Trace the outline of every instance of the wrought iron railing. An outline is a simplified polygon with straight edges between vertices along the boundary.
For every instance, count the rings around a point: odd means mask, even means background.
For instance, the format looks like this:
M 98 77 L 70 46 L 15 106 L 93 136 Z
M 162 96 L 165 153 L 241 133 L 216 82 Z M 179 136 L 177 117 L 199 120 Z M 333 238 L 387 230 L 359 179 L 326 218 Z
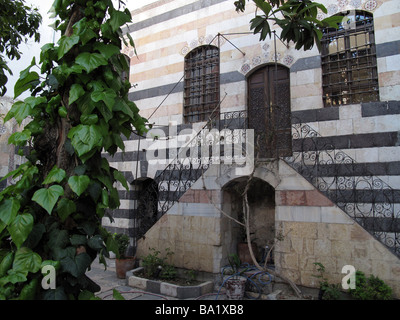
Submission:
M 292 126 L 293 148 L 293 155 L 282 159 L 325 195 L 365 229 L 398 256 L 400 256 L 400 191 L 392 188 L 380 178 L 371 173 L 365 164 L 358 163 L 343 151 L 336 148 L 329 138 L 323 137 L 309 125 L 298 122 Z
M 218 113 L 209 120 L 197 134 L 195 134 L 185 146 L 180 146 L 177 156 L 162 170 L 157 173 L 154 179 L 154 183 L 141 192 L 141 210 L 137 210 L 136 220 L 141 220 L 136 224 L 134 237 L 137 239 L 141 238 L 152 226 L 159 219 L 160 219 L 205 172 L 209 167 L 213 163 L 227 159 L 231 162 L 235 154 L 228 154 L 227 150 L 234 152 L 233 148 L 224 148 L 227 144 L 240 143 L 245 140 L 245 130 L 247 127 L 247 115 L 246 111 L 236 111 L 232 112 Z M 157 209 L 154 210 L 154 194 L 157 194 Z M 224 135 L 227 129 L 232 130 L 232 134 Z M 147 216 L 150 211 L 154 213 L 152 217 Z M 194 154 L 187 154 L 188 150 L 193 151 L 194 149 Z M 216 146 L 218 150 L 213 150 Z
M 293 119 L 292 132 L 292 157 L 280 157 L 365 229 L 398 256 L 400 256 L 400 191 L 392 188 L 380 178 L 368 171 L 366 164 L 358 163 L 343 151 L 335 148 L 331 138 L 322 136 L 308 124 L 302 124 L 297 119 Z M 202 152 L 205 145 L 210 148 L 219 144 L 219 161 L 226 159 L 231 159 L 224 148 L 225 143 L 233 143 L 232 139 L 236 139 L 236 143 L 242 138 L 248 126 L 247 111 L 237 111 L 219 114 L 208 121 L 206 125 L 188 142 L 188 147 L 198 147 L 197 157 L 191 158 L 181 152 L 165 169 L 157 173 L 153 183 L 142 195 L 144 205 L 155 207 L 149 200 L 158 198 L 153 218 L 141 221 L 135 235 L 137 239 L 143 236 L 151 226 L 173 206 L 181 197 L 204 173 L 214 161 L 215 153 L 206 152 L 204 156 Z M 207 130 L 216 129 L 220 132 L 224 129 L 237 129 L 236 136 L 232 135 L 229 141 L 215 140 L 222 137 L 205 134 Z

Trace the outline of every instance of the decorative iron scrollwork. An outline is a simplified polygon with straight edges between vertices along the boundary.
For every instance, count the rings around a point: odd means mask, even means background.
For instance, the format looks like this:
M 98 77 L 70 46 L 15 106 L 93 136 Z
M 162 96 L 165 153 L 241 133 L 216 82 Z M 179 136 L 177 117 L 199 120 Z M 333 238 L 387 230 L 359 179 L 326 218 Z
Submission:
M 298 122 L 292 125 L 293 149 L 293 156 L 283 158 L 286 162 L 351 217 L 398 256 L 400 256 L 400 194 L 381 179 L 370 172 L 364 167 L 360 165 L 345 152 L 337 149 L 327 138 L 320 135 L 309 125 Z

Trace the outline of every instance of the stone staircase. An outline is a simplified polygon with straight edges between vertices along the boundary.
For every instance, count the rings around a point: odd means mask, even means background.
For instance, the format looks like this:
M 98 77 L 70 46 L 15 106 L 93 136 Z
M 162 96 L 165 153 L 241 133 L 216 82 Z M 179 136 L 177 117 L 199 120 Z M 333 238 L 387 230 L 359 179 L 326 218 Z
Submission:
M 328 198 L 396 255 L 400 258 L 400 191 L 392 188 L 380 178 L 369 172 L 367 164 L 358 163 L 342 150 L 336 149 L 328 137 L 323 137 L 307 124 L 303 124 L 292 118 L 292 156 L 281 158 Z M 186 154 L 179 154 L 165 169 L 158 171 L 154 179 L 155 183 L 143 194 L 157 194 L 158 200 L 156 217 L 148 224 L 142 223 L 142 227 L 137 230 L 136 239 L 142 237 L 183 195 L 197 181 L 213 162 L 208 152 L 204 157 L 204 145 L 210 148 L 214 145 L 219 144 L 221 159 L 227 159 L 224 153 L 224 144 L 228 141 L 212 141 L 212 135 L 203 135 L 213 129 L 224 129 L 237 130 L 239 137 L 248 128 L 247 115 L 246 111 L 235 112 L 223 113 L 211 119 L 187 145 L 198 149 L 196 161 L 188 161 Z M 210 139 L 211 139 L 204 143 L 204 139 Z
M 400 258 L 400 191 L 392 188 L 380 178 L 369 171 L 366 163 L 358 163 L 342 150 L 337 149 L 328 137 L 323 137 L 307 124 L 303 124 L 295 120 L 292 127 L 293 149 L 293 155 L 282 159 L 288 164 L 348 215 Z
M 227 150 L 224 146 L 244 139 L 244 130 L 247 126 L 247 119 L 245 111 L 236 111 L 217 114 L 210 119 L 194 137 L 189 135 L 186 138 L 190 140 L 180 147 L 179 152 L 175 158 L 167 165 L 165 169 L 157 171 L 154 179 L 154 183 L 148 186 L 140 195 L 145 198 L 141 202 L 150 207 L 151 201 L 145 200 L 153 198 L 151 195 L 157 194 L 157 209 L 156 218 L 139 223 L 140 227 L 138 227 L 134 238 L 139 239 L 176 203 L 207 170 L 211 164 L 228 159 L 233 160 L 234 150 L 230 150 L 231 155 L 227 155 Z M 213 150 L 214 146 L 218 146 L 218 150 Z M 219 135 L 220 131 L 227 134 Z M 228 130 L 231 134 L 225 133 Z M 192 154 L 188 154 L 191 150 Z

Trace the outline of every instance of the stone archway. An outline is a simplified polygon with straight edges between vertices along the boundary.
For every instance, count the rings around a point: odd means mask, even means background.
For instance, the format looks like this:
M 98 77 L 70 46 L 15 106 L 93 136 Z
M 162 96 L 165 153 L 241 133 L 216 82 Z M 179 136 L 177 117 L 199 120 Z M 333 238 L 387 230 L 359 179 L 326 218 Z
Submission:
M 256 257 L 259 262 L 263 261 L 268 245 L 269 249 L 273 245 L 275 237 L 275 189 L 265 181 L 259 178 L 253 178 L 250 183 L 247 195 L 250 211 L 250 229 L 251 239 L 257 246 L 257 252 Z M 229 182 L 222 188 L 223 194 L 223 210 L 237 220 L 243 221 L 243 194 L 245 187 L 248 182 L 248 177 L 240 177 Z M 245 229 L 234 221 L 227 221 L 225 225 L 225 239 L 224 239 L 227 257 L 231 253 L 237 253 L 237 244 L 246 240 L 245 233 Z M 273 263 L 273 259 L 268 262 Z

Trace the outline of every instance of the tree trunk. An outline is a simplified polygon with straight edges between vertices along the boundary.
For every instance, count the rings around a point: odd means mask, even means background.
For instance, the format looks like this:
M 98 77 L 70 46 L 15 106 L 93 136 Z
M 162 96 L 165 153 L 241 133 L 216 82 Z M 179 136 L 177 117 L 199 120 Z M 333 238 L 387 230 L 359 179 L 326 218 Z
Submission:
M 75 155 L 68 153 L 66 143 L 68 133 L 72 126 L 71 123 L 79 123 L 79 112 L 74 104 L 68 105 L 69 93 L 72 82 L 72 78 L 69 82 L 68 79 L 65 84 L 59 88 L 59 93 L 61 97 L 61 103 L 67 110 L 67 118 L 58 118 L 57 123 L 48 123 L 42 135 L 35 143 L 35 147 L 40 151 L 39 158 L 43 166 L 42 174 L 44 179 L 53 167 L 57 164 L 57 167 L 66 171 L 67 176 L 71 176 L 75 168 L 78 164 L 78 161 Z M 84 14 L 80 6 L 75 5 L 72 12 L 68 25 L 65 32 L 65 36 L 71 36 L 73 33 L 73 25 L 84 17 Z M 77 57 L 73 49 L 67 58 L 73 60 Z

